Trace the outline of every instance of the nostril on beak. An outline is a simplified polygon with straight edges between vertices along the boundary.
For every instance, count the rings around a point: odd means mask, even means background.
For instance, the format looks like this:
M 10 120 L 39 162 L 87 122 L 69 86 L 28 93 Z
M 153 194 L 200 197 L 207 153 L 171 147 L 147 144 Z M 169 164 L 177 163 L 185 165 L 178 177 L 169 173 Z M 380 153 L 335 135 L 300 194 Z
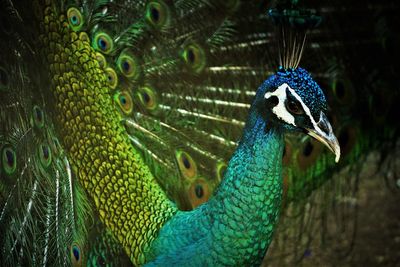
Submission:
M 331 131 L 331 127 L 326 116 L 321 111 L 320 118 L 320 119 L 318 123 L 317 124 L 320 129 L 327 135 L 329 135 Z
M 328 135 L 329 135 L 330 130 L 328 125 L 327 125 L 325 121 L 324 121 L 320 123 L 318 123 L 319 128 L 325 133 Z

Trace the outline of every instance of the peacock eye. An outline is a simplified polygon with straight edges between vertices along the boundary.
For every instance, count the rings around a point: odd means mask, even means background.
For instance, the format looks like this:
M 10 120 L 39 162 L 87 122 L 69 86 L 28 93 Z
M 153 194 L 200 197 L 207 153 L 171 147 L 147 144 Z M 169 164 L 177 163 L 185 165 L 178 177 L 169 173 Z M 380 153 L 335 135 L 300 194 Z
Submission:
M 46 144 L 43 144 L 39 146 L 38 150 L 40 161 L 43 167 L 47 168 L 51 163 L 52 161 L 52 156 L 50 147 Z
M 202 186 L 202 185 L 199 184 L 195 186 L 195 193 L 196 195 L 199 199 L 203 197 L 204 195 L 204 190 Z
M 131 114 L 133 110 L 133 102 L 130 94 L 126 91 L 121 91 L 123 92 L 118 93 L 115 95 L 115 99 L 119 106 L 122 112 L 127 115 Z
M 118 84 L 118 77 L 116 73 L 112 68 L 109 67 L 105 69 L 105 73 L 107 81 L 111 88 L 111 89 L 115 89 Z
M 2 162 L 3 168 L 8 175 L 10 175 L 14 173 L 16 169 L 16 161 L 17 159 L 15 150 L 10 146 L 6 145 L 8 146 L 4 146 L 2 150 Z
M 182 174 L 185 178 L 194 178 L 197 174 L 197 167 L 195 162 L 191 156 L 187 153 L 183 151 L 178 150 L 176 153 L 176 157 L 178 164 L 180 170 Z
M 339 133 L 338 139 L 342 150 L 342 154 L 343 156 L 347 156 L 352 150 L 352 149 L 356 143 L 357 137 L 357 130 L 354 126 L 348 125 L 342 128 Z
M 322 152 L 322 145 L 314 140 L 307 137 L 301 147 L 301 149 L 297 155 L 297 163 L 301 170 L 305 170 L 310 167 L 317 161 L 318 157 Z
M 138 61 L 135 56 L 130 53 L 125 51 L 121 53 L 117 60 L 117 65 L 120 72 L 126 77 L 131 79 L 135 79 L 138 78 L 139 74 L 139 66 Z
M 338 103 L 342 105 L 351 105 L 353 102 L 355 98 L 354 97 L 354 88 L 352 84 L 348 79 L 344 78 L 342 79 L 338 79 L 333 82 L 332 87 L 334 95 Z
M 68 20 L 71 27 L 74 31 L 78 31 L 82 28 L 83 24 L 83 18 L 81 13 L 78 9 L 71 7 L 73 8 L 68 9 L 67 14 Z
M 287 109 L 290 113 L 300 115 L 304 113 L 304 112 L 299 103 L 293 100 L 289 100 L 291 99 L 287 100 L 286 100 L 285 104 Z
M 192 206 L 192 208 L 194 208 L 207 201 L 211 195 L 210 184 L 207 183 L 203 178 L 199 178 L 194 181 L 190 186 L 188 194 L 189 200 Z
M 167 4 L 160 0 L 156 0 L 158 1 L 151 1 L 147 4 L 146 9 L 146 19 L 148 23 L 156 28 L 161 29 L 166 26 L 168 26 L 170 19 L 170 11 L 167 5 Z
M 191 70 L 196 73 L 199 73 L 205 68 L 206 64 L 206 56 L 205 52 L 201 46 L 197 44 L 193 43 L 194 44 L 190 44 L 185 47 L 182 54 L 184 61 L 190 70 Z
M 147 86 L 139 89 L 138 95 L 140 102 L 144 108 L 145 108 L 150 111 L 154 111 L 157 107 L 157 103 L 156 92 L 151 88 Z
M 44 113 L 41 108 L 35 105 L 33 109 L 33 117 L 34 123 L 38 128 L 42 128 L 44 124 Z
M 73 266 L 81 266 L 82 262 L 81 248 L 80 247 L 77 243 L 74 242 L 71 247 L 70 249 L 71 253 L 71 261 Z
M 109 54 L 113 49 L 113 41 L 111 37 L 109 35 L 104 32 L 99 32 L 94 36 L 92 45 L 94 48 L 95 49 L 105 54 Z

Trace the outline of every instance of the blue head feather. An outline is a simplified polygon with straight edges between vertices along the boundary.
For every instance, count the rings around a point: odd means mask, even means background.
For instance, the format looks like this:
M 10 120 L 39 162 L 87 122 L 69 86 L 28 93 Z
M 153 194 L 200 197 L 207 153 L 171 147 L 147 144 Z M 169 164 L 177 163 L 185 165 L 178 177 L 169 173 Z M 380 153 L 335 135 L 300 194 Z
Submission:
M 252 122 L 260 115 L 266 118 L 266 120 L 271 119 L 281 125 L 288 130 L 300 130 L 292 125 L 283 124 L 278 120 L 274 120 L 274 117 L 269 110 L 265 102 L 265 93 L 274 91 L 283 84 L 287 84 L 299 95 L 303 102 L 309 109 L 312 116 L 318 122 L 321 111 L 326 114 L 327 108 L 326 98 L 321 88 L 313 79 L 309 73 L 304 69 L 299 67 L 294 69 L 291 68 L 287 69 L 280 67 L 278 71 L 263 82 L 263 84 L 258 88 L 254 102 L 251 109 L 248 124 L 248 126 L 252 127 Z M 303 115 L 295 116 L 297 120 L 305 122 L 303 124 L 308 124 L 307 118 Z
M 295 69 L 285 69 L 280 67 L 277 73 L 274 85 L 278 86 L 283 83 L 287 83 L 291 88 L 295 90 L 297 94 L 301 97 L 304 103 L 309 107 L 312 114 L 314 118 L 318 118 L 320 111 L 326 112 L 327 108 L 326 99 L 324 94 L 322 90 L 319 85 L 315 82 L 309 73 L 304 69 L 299 67 Z

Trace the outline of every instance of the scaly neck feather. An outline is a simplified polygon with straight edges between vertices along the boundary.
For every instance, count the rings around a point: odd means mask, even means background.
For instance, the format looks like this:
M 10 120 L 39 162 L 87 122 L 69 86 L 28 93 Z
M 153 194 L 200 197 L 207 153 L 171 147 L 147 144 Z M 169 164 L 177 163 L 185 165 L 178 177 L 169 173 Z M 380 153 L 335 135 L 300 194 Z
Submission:
M 203 266 L 260 264 L 272 238 L 273 230 L 277 220 L 281 203 L 282 189 L 282 181 L 281 177 L 282 165 L 281 161 L 284 143 L 283 134 L 279 128 L 272 127 L 266 128 L 265 118 L 256 115 L 252 111 L 241 141 L 229 164 L 224 179 L 214 195 L 207 203 L 190 212 L 180 212 L 165 225 L 155 241 L 147 258 L 155 258 L 154 264 Z

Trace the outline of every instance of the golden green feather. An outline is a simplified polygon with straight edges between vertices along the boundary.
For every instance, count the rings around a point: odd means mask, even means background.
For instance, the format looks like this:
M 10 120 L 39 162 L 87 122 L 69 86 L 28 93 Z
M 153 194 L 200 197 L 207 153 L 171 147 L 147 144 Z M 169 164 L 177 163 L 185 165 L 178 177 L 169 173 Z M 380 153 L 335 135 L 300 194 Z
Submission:
M 101 219 L 113 232 L 135 264 L 141 264 L 145 262 L 144 254 L 162 226 L 176 211 L 176 207 L 170 202 L 141 158 L 128 139 L 125 129 L 121 123 L 121 116 L 114 107 L 110 93 L 110 86 L 106 78 L 106 73 L 100 68 L 96 53 L 92 47 L 85 33 L 78 34 L 70 30 L 66 18 L 62 15 L 58 17 L 53 8 L 47 7 L 44 14 L 44 26 L 46 30 L 41 37 L 48 60 L 57 113 L 59 132 L 62 143 L 68 153 L 73 168 L 88 193 L 95 203 Z

